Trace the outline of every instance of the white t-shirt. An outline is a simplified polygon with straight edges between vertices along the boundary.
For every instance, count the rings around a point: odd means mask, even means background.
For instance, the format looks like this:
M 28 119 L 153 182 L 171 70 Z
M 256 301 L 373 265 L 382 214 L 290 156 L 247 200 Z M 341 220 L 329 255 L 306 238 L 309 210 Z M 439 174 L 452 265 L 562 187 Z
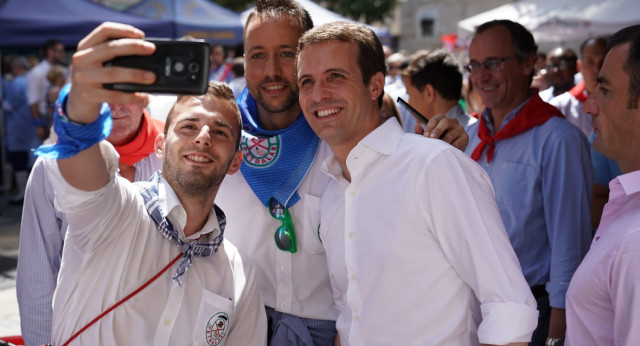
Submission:
M 497 344 L 529 341 L 537 323 L 536 303 L 526 282 L 503 225 L 488 176 L 479 166 L 462 152 L 440 141 L 405 133 L 393 117 L 364 138 L 349 154 L 347 162 L 351 176 L 351 183 L 342 177 L 342 169 L 333 155 L 324 162 L 323 169 L 333 180 L 322 198 L 320 236 L 325 247 L 336 303 L 342 310 L 336 324 L 343 345 L 475 345 L 480 343 Z
M 554 106 L 560 110 L 568 121 L 579 128 L 584 135 L 588 138 L 590 135 L 593 129 L 591 124 L 592 118 L 589 114 L 585 113 L 583 109 L 583 103 L 578 100 L 570 92 L 566 92 L 551 99 L 548 103 Z
M 37 103 L 40 114 L 46 114 L 46 93 L 50 86 L 47 75 L 52 65 L 47 60 L 43 60 L 32 68 L 27 75 L 28 86 L 27 95 L 29 105 Z
M 104 188 L 91 192 L 82 191 L 69 186 L 61 175 L 56 161 L 48 160 L 45 164 L 56 193 L 55 208 L 66 214 L 69 225 L 53 305 L 52 340 L 54 344 L 62 344 L 79 329 L 108 308 L 138 288 L 180 254 L 180 248 L 162 236 L 149 216 L 137 188 L 124 178 L 116 177 L 117 153 L 109 143 L 101 142 L 108 158 L 110 180 Z M 266 315 L 259 293 L 254 270 L 250 262 L 242 259 L 234 246 L 225 240 L 216 253 L 208 257 L 194 257 L 183 284 L 179 287 L 172 279 L 176 263 L 143 291 L 104 317 L 78 337 L 72 344 L 79 345 L 97 344 L 212 345 L 266 345 Z M 159 188 L 159 197 L 163 211 L 179 231 L 180 238 L 184 239 L 183 228 L 186 222 L 186 214 L 170 185 L 161 178 Z M 220 231 L 213 207 L 208 220 L 199 235 L 215 237 Z
M 282 224 L 279 220 L 272 218 L 267 208 L 260 201 L 246 181 L 241 172 L 226 177 L 218 191 L 216 202 L 225 212 L 227 219 L 226 237 L 236 245 L 242 254 L 252 260 L 256 268 L 260 289 L 265 305 L 278 311 L 305 318 L 328 320 L 336 320 L 338 313 L 332 303 L 333 299 L 328 273 L 324 249 L 318 237 L 318 229 L 320 218 L 320 197 L 330 179 L 320 171 L 321 162 L 332 152 L 325 142 L 321 142 L 315 160 L 297 190 L 300 197 L 299 201 L 289 209 L 294 225 L 298 250 L 295 254 L 277 249 L 274 238 L 275 231 Z

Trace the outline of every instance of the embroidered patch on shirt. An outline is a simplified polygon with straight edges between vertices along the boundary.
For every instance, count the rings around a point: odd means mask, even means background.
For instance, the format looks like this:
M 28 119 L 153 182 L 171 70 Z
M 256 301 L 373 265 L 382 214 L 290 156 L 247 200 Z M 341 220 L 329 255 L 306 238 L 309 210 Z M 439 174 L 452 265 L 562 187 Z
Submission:
M 206 329 L 206 340 L 208 345 L 213 346 L 220 345 L 224 339 L 229 328 L 229 318 L 227 314 L 223 312 L 218 312 L 210 318 L 207 324 Z
M 246 136 L 243 132 L 242 141 L 241 139 L 240 148 L 243 154 L 244 160 L 246 163 L 252 166 L 261 168 L 270 166 L 277 158 L 280 151 L 281 143 L 280 136 L 263 138 Z

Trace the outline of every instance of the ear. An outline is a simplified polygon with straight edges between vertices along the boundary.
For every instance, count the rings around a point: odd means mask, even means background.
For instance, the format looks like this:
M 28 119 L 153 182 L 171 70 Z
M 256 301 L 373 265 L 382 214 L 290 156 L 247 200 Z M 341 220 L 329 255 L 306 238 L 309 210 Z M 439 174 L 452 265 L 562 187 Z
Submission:
M 156 137 L 154 144 L 156 156 L 161 159 L 164 159 L 164 148 L 165 136 L 163 132 Z
M 236 151 L 233 158 L 231 163 L 227 171 L 227 174 L 231 175 L 235 173 L 240 169 L 242 161 L 242 152 L 240 151 Z
M 371 99 L 376 101 L 383 92 L 384 88 L 385 81 L 384 80 L 384 76 L 381 72 L 377 72 L 370 79 L 368 88 L 369 88 L 371 95 Z
M 421 93 L 424 100 L 428 101 L 429 104 L 433 103 L 435 99 L 435 95 L 436 96 L 434 87 L 430 84 L 426 84 L 422 92 Z

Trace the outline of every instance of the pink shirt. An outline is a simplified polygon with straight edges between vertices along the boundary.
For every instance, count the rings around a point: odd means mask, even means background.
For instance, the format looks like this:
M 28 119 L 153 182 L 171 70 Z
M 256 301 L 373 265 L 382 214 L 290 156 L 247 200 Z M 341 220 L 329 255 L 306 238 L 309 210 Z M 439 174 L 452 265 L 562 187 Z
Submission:
M 604 209 L 600 225 L 588 253 L 573 276 L 566 297 L 566 318 L 567 322 L 566 345 L 640 345 L 640 170 L 617 177 L 610 182 L 610 198 Z

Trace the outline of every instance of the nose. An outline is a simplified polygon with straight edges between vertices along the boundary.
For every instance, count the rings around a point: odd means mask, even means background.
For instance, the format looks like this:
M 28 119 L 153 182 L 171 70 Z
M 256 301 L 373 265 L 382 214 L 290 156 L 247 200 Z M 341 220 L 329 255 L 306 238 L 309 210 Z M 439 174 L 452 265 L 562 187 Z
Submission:
M 329 98 L 329 90 L 325 84 L 324 81 L 320 80 L 321 81 L 316 81 L 313 86 L 313 88 L 312 97 L 314 102 L 320 102 L 328 98 Z
M 269 57 L 266 62 L 264 74 L 271 77 L 275 76 L 279 76 L 281 73 L 281 68 L 278 59 L 274 57 Z
M 585 102 L 582 107 L 584 112 L 592 116 L 592 117 L 596 117 L 598 115 L 597 98 L 598 91 L 596 90 L 595 90 L 591 93 L 590 93 L 586 101 Z
M 211 140 L 210 131 L 209 127 L 205 125 L 199 131 L 194 139 L 194 144 L 199 145 L 206 146 L 210 146 L 211 144 Z

